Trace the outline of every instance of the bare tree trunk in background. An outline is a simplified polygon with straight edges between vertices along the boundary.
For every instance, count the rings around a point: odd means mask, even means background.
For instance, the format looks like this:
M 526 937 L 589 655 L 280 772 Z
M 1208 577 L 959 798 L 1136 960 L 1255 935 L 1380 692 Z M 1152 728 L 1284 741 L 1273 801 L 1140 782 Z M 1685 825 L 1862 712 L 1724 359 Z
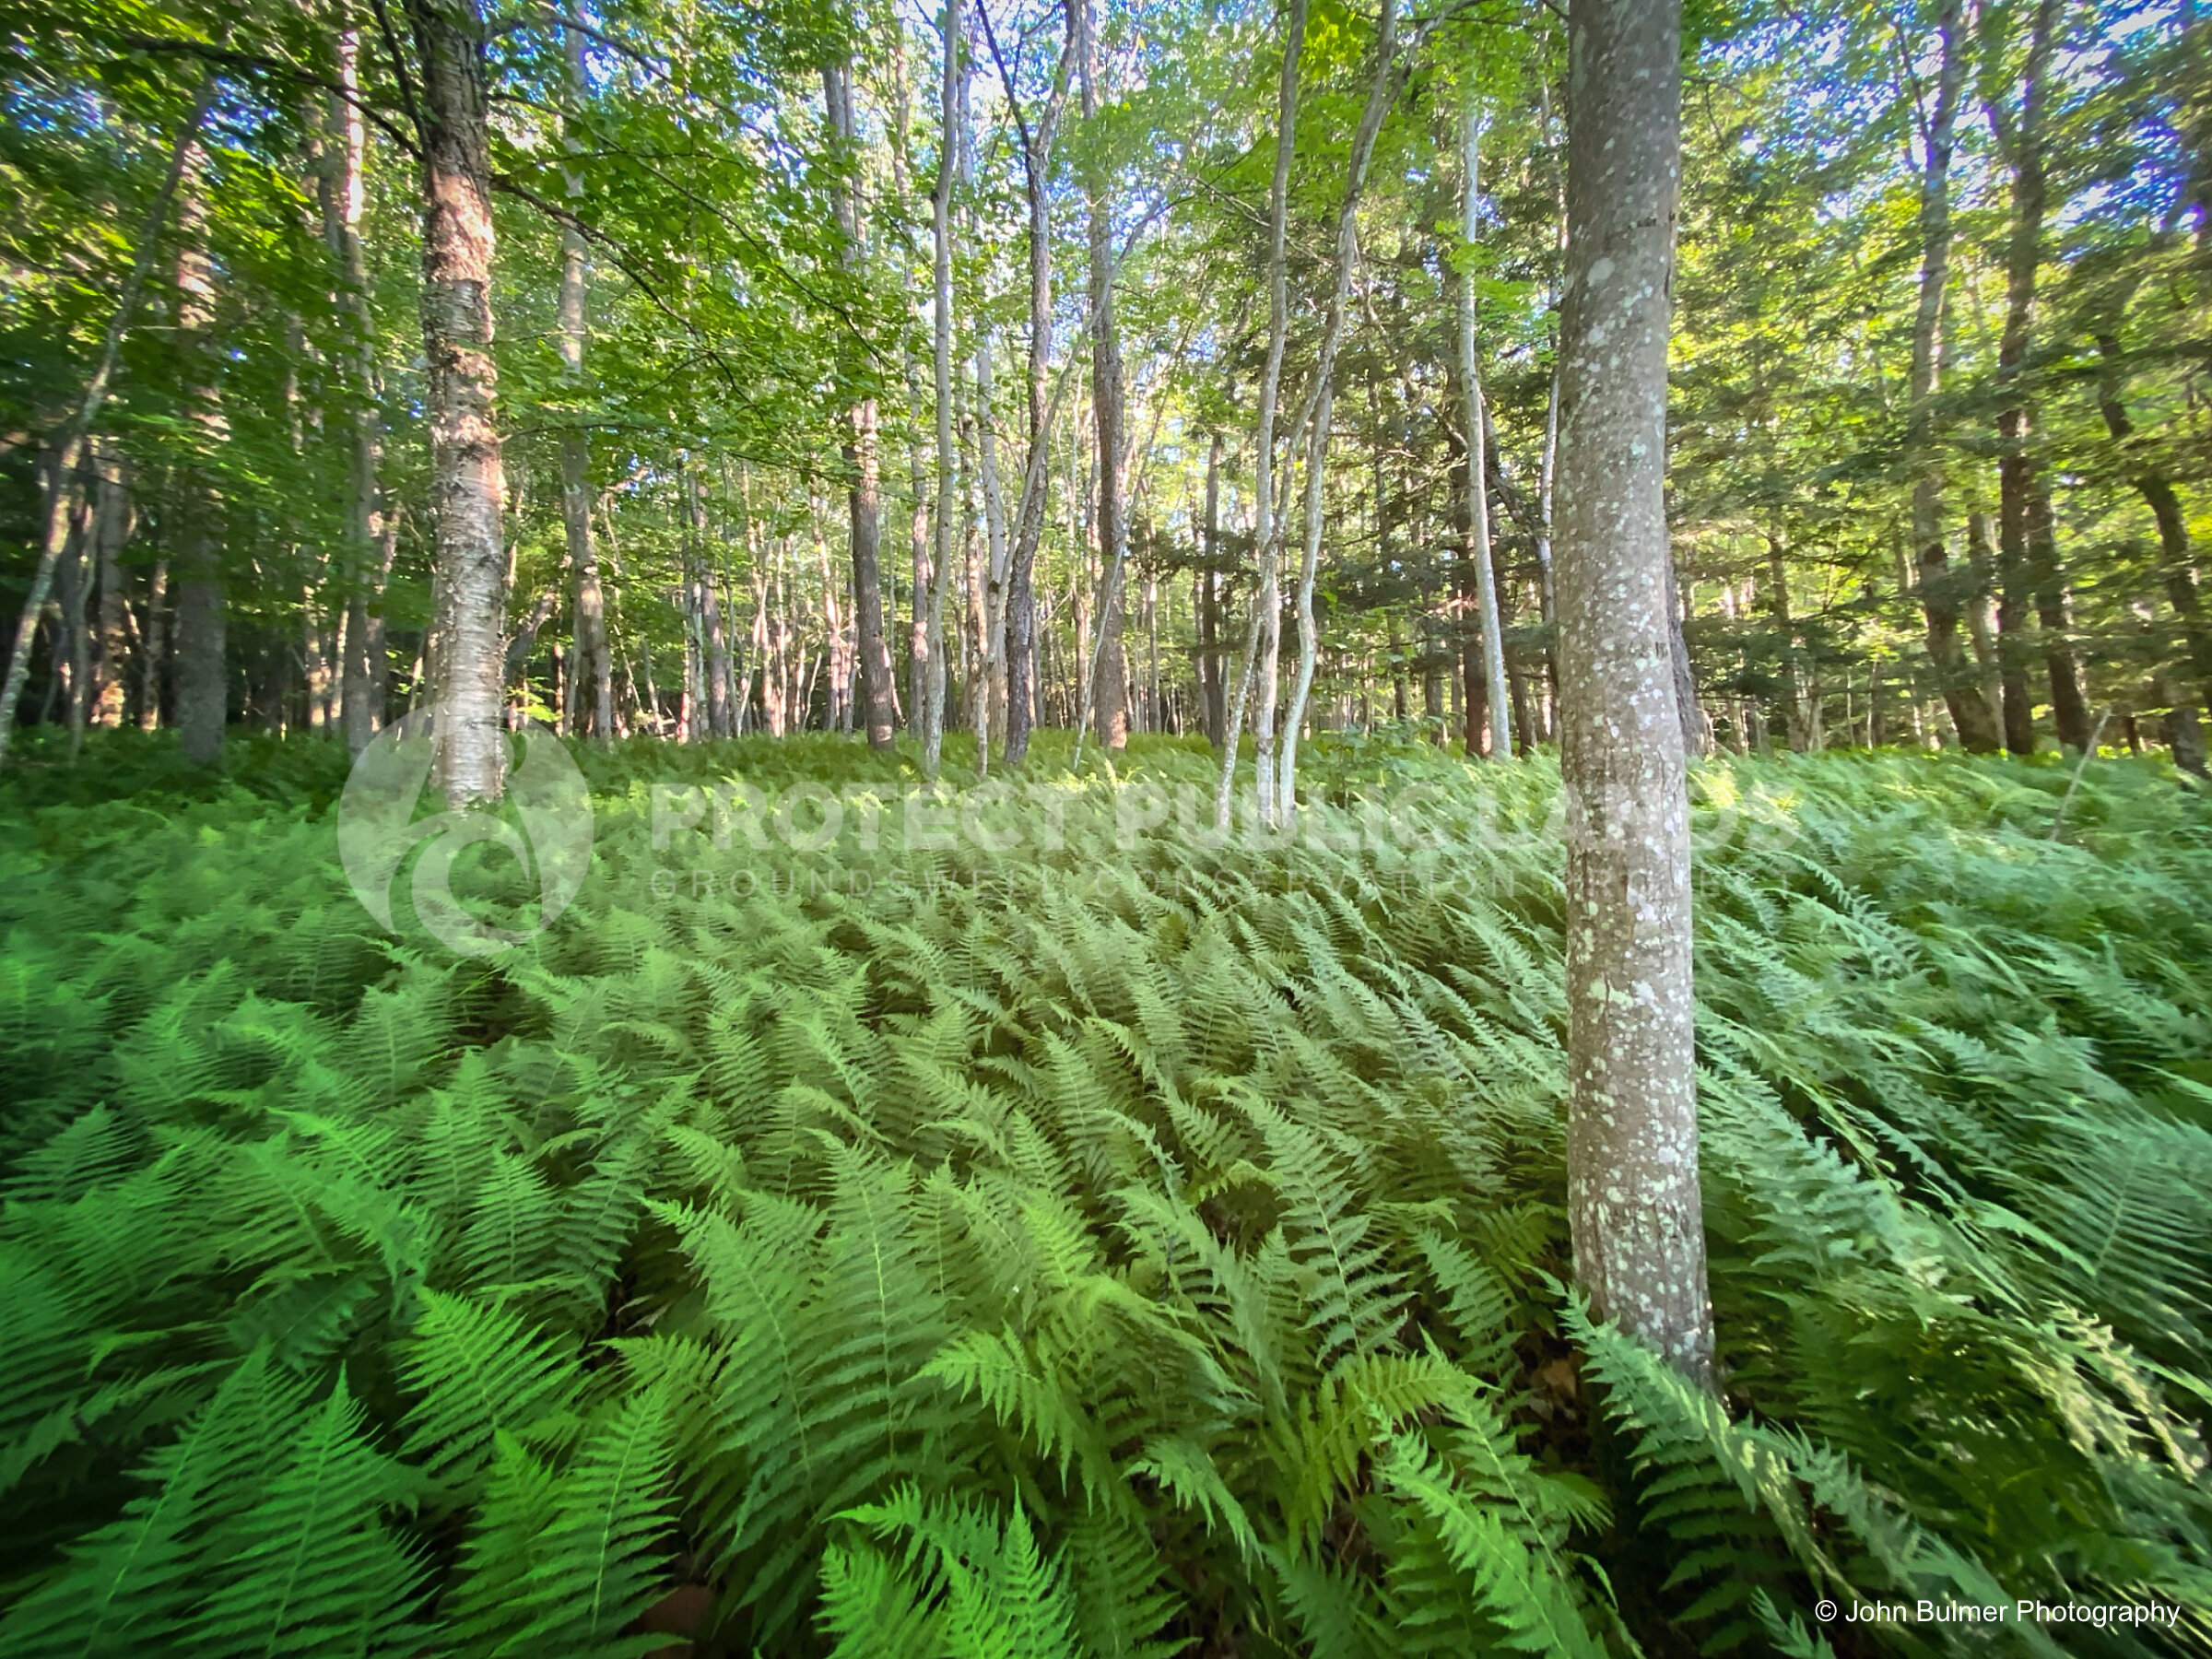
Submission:
M 904 722 L 910 731 L 920 732 L 926 678 L 926 597 L 931 581 L 925 448 L 916 429 L 910 438 L 907 453 L 910 585 Z M 893 18 L 890 58 L 892 81 L 891 130 L 892 197 L 903 214 L 909 196 L 909 85 L 904 20 Z M 919 409 L 922 391 L 903 329 L 900 333 L 900 367 L 910 409 Z M 901 314 L 912 314 L 909 263 L 902 257 L 898 261 Z
M 1666 571 L 1666 602 L 1671 661 L 1674 676 L 1677 711 L 1682 730 L 1686 757 L 1703 758 L 1711 756 L 1713 747 L 1711 724 L 1701 705 L 1685 631 L 1688 610 L 1677 587 L 1677 575 L 1670 547 Z
M 694 585 L 694 607 L 701 649 L 707 735 L 719 738 L 732 735 L 734 724 L 730 701 L 731 665 L 729 644 L 724 624 L 703 484 L 696 457 L 688 457 L 686 490 Z M 833 635 L 839 626 L 831 595 L 825 593 Z M 824 581 L 828 587 L 827 557 L 824 553 Z
M 339 677 L 339 702 L 348 752 L 359 756 L 381 724 L 387 677 L 382 624 L 380 544 L 382 531 L 378 478 L 380 446 L 375 380 L 376 335 L 369 307 L 369 279 L 360 229 L 365 200 L 366 130 L 359 102 L 359 32 L 348 28 L 339 33 L 336 54 L 338 89 L 329 97 L 321 194 L 324 235 L 337 269 L 336 308 L 345 339 L 337 370 L 346 391 L 338 422 L 347 446 L 347 468 L 342 586 L 346 608 Z
M 12 640 L 5 673 L 0 675 L 0 761 L 4 761 L 14 730 L 16 711 L 29 665 L 38 625 L 68 535 L 71 502 L 67 481 L 82 464 L 90 430 L 109 394 L 124 335 L 132 322 L 157 250 L 160 231 L 196 148 L 198 135 L 217 89 L 211 76 L 199 90 L 186 121 L 173 143 L 169 166 L 139 228 L 131 265 L 103 337 L 100 356 L 56 445 L 55 486 L 41 502 L 40 553 L 30 586 Z
M 1011 768 L 1023 764 L 1036 711 L 1037 618 L 1034 569 L 1047 509 L 1050 421 L 1048 387 L 1052 335 L 1052 271 L 1049 188 L 1051 154 L 1072 70 L 1077 23 L 1075 7 L 1066 7 L 1065 33 L 1051 91 L 1033 122 L 1023 115 L 1016 88 L 990 31 L 988 11 L 979 2 L 979 8 L 1022 145 L 1030 275 L 1030 315 L 1027 376 L 1029 454 L 1023 469 L 1024 484 L 1014 522 L 1004 602 L 1006 665 L 1006 764 Z
M 1338 216 L 1334 287 L 1315 371 L 1315 397 L 1306 473 L 1304 545 L 1296 601 L 1300 650 L 1297 672 L 1284 718 L 1276 809 L 1277 821 L 1287 828 L 1294 818 L 1299 740 L 1316 668 L 1318 633 L 1312 598 L 1324 520 L 1326 465 L 1332 415 L 1335 369 L 1342 337 L 1358 245 L 1356 214 L 1374 142 L 1397 90 L 1395 0 L 1382 0 L 1376 40 L 1374 75 L 1347 165 L 1345 192 Z
M 875 399 L 856 400 L 850 413 L 851 437 L 843 450 L 850 475 L 849 507 L 853 590 L 861 683 L 865 699 L 867 738 L 872 750 L 888 751 L 894 744 L 892 670 L 887 641 L 881 584 L 878 413 Z M 856 138 L 849 64 L 836 64 L 824 68 L 825 101 L 845 171 L 837 195 L 842 256 L 848 270 L 858 273 L 865 269 L 859 185 L 853 169 Z
M 98 499 L 94 527 L 99 587 L 97 665 L 92 698 L 92 724 L 112 730 L 122 725 L 125 701 L 124 672 L 130 651 L 131 620 L 119 558 L 133 534 L 135 514 L 125 462 L 104 444 L 95 451 Z
M 1219 476 L 1224 446 L 1223 436 L 1217 430 L 1209 439 L 1206 488 L 1204 562 L 1199 573 L 1196 597 L 1199 678 L 1205 728 L 1210 746 L 1218 755 L 1225 744 L 1225 663 L 1222 657 L 1218 545 L 1219 515 Z
M 978 777 L 988 775 L 990 734 L 994 722 L 1002 720 L 1006 697 L 1003 681 L 1006 643 L 1005 588 L 1009 553 L 1007 516 L 997 461 L 993 406 L 992 332 L 987 324 L 981 325 L 974 369 L 978 456 L 988 560 L 971 583 L 971 603 L 979 608 L 976 625 L 977 683 L 971 694 L 971 720 L 976 735 Z
M 171 478 L 177 528 L 172 546 L 177 584 L 173 711 L 182 754 L 193 763 L 209 768 L 219 764 L 228 710 L 227 611 L 222 564 L 223 505 L 203 471 L 188 460 Z M 205 209 L 199 180 L 188 178 L 179 207 L 181 240 L 176 273 L 176 335 L 182 370 L 182 402 L 208 448 L 218 446 L 225 429 L 215 382 L 213 331 L 215 300 L 213 268 L 205 246 Z
M 1458 347 L 1468 453 L 1467 511 L 1489 736 L 1489 753 L 1501 760 L 1512 752 L 1508 697 L 1488 512 L 1488 486 L 1478 352 L 1477 288 L 1473 259 L 1478 233 L 1478 162 L 1479 118 L 1472 72 L 1463 91 L 1459 118 L 1463 165 L 1461 268 L 1458 280 Z M 1470 740 L 1467 747 L 1472 759 L 1477 746 Z
M 499 797 L 504 787 L 503 642 L 507 571 L 501 533 L 503 461 L 493 413 L 496 387 L 491 303 L 494 235 L 490 199 L 484 23 L 476 0 L 406 0 L 421 68 L 420 115 L 424 147 L 423 323 L 431 465 L 429 495 L 435 542 L 435 650 L 429 671 L 432 697 L 441 704 L 435 778 L 451 806 Z
M 97 483 L 81 473 L 72 487 L 75 496 L 70 529 L 56 581 L 61 622 L 60 647 L 55 655 L 55 669 L 65 677 L 65 706 L 73 759 L 79 750 L 89 709 L 91 671 L 91 641 L 88 624 L 88 589 L 95 571 Z
M 947 0 L 942 11 L 943 57 L 939 166 L 933 195 L 935 368 L 937 504 L 935 568 L 929 586 L 926 635 L 923 647 L 926 667 L 922 718 L 924 776 L 935 778 L 941 759 L 946 702 L 943 621 L 944 603 L 951 574 L 958 500 L 953 419 L 953 306 L 951 201 L 958 170 L 959 120 L 965 74 L 960 0 Z
M 1992 752 L 1999 746 L 1994 712 L 1983 703 L 1959 641 L 1960 601 L 1955 572 L 1950 568 L 1942 522 L 1944 476 L 1932 405 L 1941 376 L 1944 317 L 1951 244 L 1948 180 L 1955 142 L 1955 123 L 1968 54 L 1960 40 L 1962 0 L 1939 0 L 1936 21 L 1941 54 L 1933 108 L 1924 113 L 1919 208 L 1921 264 L 1910 370 L 1907 450 L 1912 470 L 1912 518 L 1920 600 L 1925 616 L 1927 645 L 1943 696 L 1965 747 L 1976 753 Z
M 1103 748 L 1117 753 L 1125 749 L 1128 733 L 1127 686 L 1122 650 L 1126 532 L 1123 482 L 1126 418 L 1124 369 L 1113 307 L 1110 187 L 1104 161 L 1093 157 L 1085 169 L 1090 303 L 1092 308 L 1091 377 L 1097 465 L 1096 525 L 1103 572 L 1097 613 L 1092 693 L 1093 719 Z M 1088 124 L 1098 112 L 1096 18 L 1093 0 L 1070 0 L 1079 20 L 1077 63 L 1081 113 Z
M 1246 702 L 1256 667 L 1263 679 L 1262 704 L 1255 719 L 1256 794 L 1262 822 L 1271 822 L 1277 663 L 1279 641 L 1279 544 L 1275 519 L 1274 481 L 1275 429 L 1288 328 L 1287 233 L 1288 178 L 1295 151 L 1300 78 L 1308 0 L 1288 0 L 1278 98 L 1277 146 L 1269 201 L 1269 342 L 1261 387 L 1256 439 L 1253 543 L 1259 576 L 1225 738 L 1215 804 L 1217 828 L 1228 830 L 1231 818 L 1235 763 Z
M 2006 744 L 2016 754 L 2033 752 L 2032 698 L 2028 684 L 2025 635 L 2029 600 L 2033 596 L 2045 618 L 2045 657 L 2051 678 L 2054 724 L 2062 745 L 2081 747 L 2088 741 L 2088 717 L 2064 629 L 2064 605 L 2053 535 L 2047 533 L 2047 507 L 2038 510 L 2038 460 L 2030 449 L 2030 395 L 2024 378 L 2033 338 L 2037 281 L 2041 258 L 2047 191 L 2042 139 L 2051 66 L 2061 10 L 2059 0 L 2037 0 L 2022 81 L 2017 126 L 1993 99 L 1986 106 L 1992 129 L 2013 176 L 2013 218 L 2006 258 L 2006 315 L 1999 349 L 1998 386 L 2006 400 L 1998 417 L 2000 460 L 1999 559 L 2002 593 L 1999 614 Z
M 144 731 L 159 730 L 162 722 L 163 672 L 167 657 L 168 559 L 159 558 L 149 574 L 146 625 L 144 631 L 139 727 Z
M 614 736 L 613 664 L 608 642 L 603 589 L 591 524 L 590 441 L 586 429 L 573 424 L 561 433 L 559 459 L 566 550 L 574 582 L 576 653 L 582 660 L 571 681 L 588 676 L 591 690 L 590 730 L 600 744 L 611 742 Z M 565 377 L 572 390 L 581 394 L 588 331 L 587 300 L 588 265 L 585 241 L 573 227 L 562 228 L 562 273 L 559 300 L 559 344 Z M 580 103 L 587 93 L 584 35 L 573 27 L 563 27 L 570 96 Z M 563 168 L 564 190 L 572 202 L 583 194 L 583 180 L 573 162 Z M 582 146 L 573 129 L 563 134 L 564 147 L 573 156 Z
M 2079 752 L 2092 747 L 2094 735 L 2071 638 L 2072 627 L 2071 605 L 2058 547 L 2055 516 L 2046 470 L 2038 465 L 2030 474 L 2027 522 L 2028 563 L 2037 604 L 2039 628 L 2044 645 L 2045 665 L 2052 689 L 2053 723 L 2063 747 Z
M 1699 1183 L 1691 963 L 1691 900 L 1686 764 L 1671 660 L 1664 470 L 1672 248 L 1679 184 L 1679 10 L 1676 0 L 1576 0 L 1570 19 L 1570 235 L 1561 337 L 1562 394 L 1557 550 L 1563 777 L 1567 806 L 1569 1072 L 1568 1196 L 1575 1273 L 1599 1317 L 1615 1321 L 1700 1382 L 1712 1383 L 1713 1347 Z
M 2152 512 L 2159 531 L 2164 584 L 2186 646 L 2196 703 L 2212 695 L 2212 630 L 2207 630 L 2203 618 L 2185 512 L 2175 488 L 2147 455 L 2133 454 L 2136 464 L 2131 481 Z M 2126 453 L 2135 450 L 2133 425 L 2122 396 L 2122 375 L 2124 359 L 2117 334 L 2108 329 L 2095 335 L 2100 356 L 2099 403 L 2109 433 Z M 2201 739 L 2193 751 L 2194 766 L 2183 759 L 2184 745 L 2175 747 L 2175 760 L 2202 774 L 2204 760 Z M 2188 702 L 2187 688 L 2176 689 L 2171 675 L 2162 677 L 2161 689 L 2180 702 Z
M 1781 643 L 1785 675 L 1785 722 L 1788 744 L 1793 752 L 1803 753 L 1814 747 L 1806 702 L 1808 687 L 1788 594 L 1785 549 L 1780 530 L 1767 531 L 1768 564 L 1767 588 L 1770 606 Z

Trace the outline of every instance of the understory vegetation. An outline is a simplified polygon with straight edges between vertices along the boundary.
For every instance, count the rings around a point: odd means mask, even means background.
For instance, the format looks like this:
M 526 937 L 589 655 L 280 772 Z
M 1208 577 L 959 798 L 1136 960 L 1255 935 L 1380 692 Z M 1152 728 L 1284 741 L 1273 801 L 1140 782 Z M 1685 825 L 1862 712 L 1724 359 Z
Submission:
M 1299 846 L 1216 845 L 1168 820 L 1117 841 L 1114 784 L 1099 776 L 1004 811 L 1065 826 L 1006 852 L 910 850 L 895 830 L 913 763 L 828 738 L 576 751 L 594 785 L 596 855 L 576 903 L 525 947 L 475 961 L 385 935 L 347 893 L 332 830 L 342 746 L 234 737 L 223 780 L 182 767 L 161 736 L 113 733 L 81 769 L 34 744 L 0 787 L 0 1180 L 1 1652 L 42 1654 L 607 1653 L 974 1655 L 2205 1652 L 2212 1641 L 2212 1500 L 2202 1425 L 2212 1401 L 2212 814 L 2161 765 L 1837 754 L 1710 763 L 1695 778 L 1702 1171 L 1724 1396 L 1707 1396 L 1578 1305 L 1564 1241 L 1561 900 L 1549 759 L 1474 769 L 1419 746 L 1324 745 Z M 810 852 L 653 825 L 655 788 L 715 779 L 878 793 L 884 832 Z M 1820 1623 L 1818 1599 L 2150 1600 L 2180 1611 L 2162 1630 Z M 1136 737 L 1119 781 L 1211 787 L 1204 742 Z M 1418 782 L 1424 834 L 1316 844 Z

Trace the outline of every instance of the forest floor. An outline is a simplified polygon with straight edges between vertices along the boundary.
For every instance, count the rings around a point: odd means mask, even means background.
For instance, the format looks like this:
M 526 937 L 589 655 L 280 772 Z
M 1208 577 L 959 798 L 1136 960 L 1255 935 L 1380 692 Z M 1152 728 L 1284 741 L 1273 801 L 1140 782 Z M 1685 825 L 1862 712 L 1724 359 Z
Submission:
M 924 794 L 912 763 L 829 737 L 572 751 L 590 784 L 592 865 L 571 903 L 519 947 L 476 958 L 371 921 L 340 866 L 341 745 L 234 738 L 221 781 L 187 773 L 159 735 L 26 748 L 0 787 L 0 1652 L 612 1653 L 691 1633 L 700 1655 L 1834 1652 L 2203 1653 L 2211 1650 L 2212 807 L 2148 761 L 2068 766 L 1879 753 L 1713 762 L 1696 780 L 1703 1192 L 1726 1400 L 1706 1401 L 1575 1303 L 1564 1237 L 1558 768 L 1544 758 L 1479 768 L 1414 744 L 1321 742 L 1305 760 L 1318 799 L 1291 845 L 1209 835 L 1213 767 L 1202 744 L 1139 737 L 1111 780 L 1048 733 L 1018 786 Z M 539 912 L 523 865 L 477 847 L 453 865 L 464 903 L 530 929 Z M 1919 1601 L 2006 1609 L 2004 1624 L 1917 1621 Z

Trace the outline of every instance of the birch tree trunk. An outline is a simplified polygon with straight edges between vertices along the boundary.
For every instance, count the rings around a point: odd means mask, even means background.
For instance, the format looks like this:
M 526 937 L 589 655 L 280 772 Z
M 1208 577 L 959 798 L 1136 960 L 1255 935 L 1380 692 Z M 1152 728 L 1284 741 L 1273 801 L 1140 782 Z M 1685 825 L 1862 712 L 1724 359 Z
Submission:
M 1226 665 L 1221 654 L 1218 533 L 1220 470 L 1224 448 L 1223 435 L 1216 430 L 1209 438 L 1205 490 L 1204 561 L 1198 575 L 1195 600 L 1200 693 L 1206 734 L 1217 755 L 1224 746 Z
M 1256 797 L 1262 822 L 1272 822 L 1277 654 L 1279 644 L 1279 545 L 1273 509 L 1275 430 L 1288 326 L 1287 251 L 1288 178 L 1294 155 L 1307 0 L 1288 0 L 1278 98 L 1277 146 L 1269 198 L 1269 336 L 1256 430 L 1253 537 L 1258 580 L 1225 737 L 1215 803 L 1217 828 L 1228 830 L 1231 818 L 1235 766 L 1244 712 L 1255 671 L 1263 676 L 1265 688 L 1255 724 Z
M 1345 324 L 1353 267 L 1357 258 L 1357 209 L 1375 140 L 1397 89 L 1395 0 L 1382 0 L 1377 29 L 1374 74 L 1347 162 L 1347 180 L 1337 221 L 1334 286 L 1316 368 L 1315 397 L 1306 473 L 1304 546 L 1297 594 L 1300 660 L 1284 719 L 1276 810 L 1277 822 L 1287 828 L 1294 818 L 1298 747 L 1316 666 L 1318 634 L 1313 607 L 1313 592 L 1324 521 L 1327 448 L 1330 435 L 1335 363 Z
M 881 584 L 878 410 L 871 395 L 855 401 L 849 415 L 851 436 L 843 450 L 851 481 L 848 491 L 854 618 L 867 736 L 872 750 L 889 750 L 895 740 L 892 675 L 886 631 Z M 848 269 L 858 274 L 865 266 L 859 182 L 853 170 L 856 135 L 849 65 L 839 64 L 823 71 L 827 108 L 845 167 L 837 197 L 843 260 Z
M 4 676 L 0 674 L 0 762 L 4 762 L 14 729 L 16 712 L 29 670 L 38 626 L 69 531 L 70 501 L 65 480 L 81 465 L 89 434 L 109 394 L 124 337 L 135 315 L 157 250 L 159 235 L 196 147 L 199 134 L 217 88 L 212 76 L 202 88 L 172 146 L 169 166 L 138 229 L 133 260 L 103 337 L 100 356 L 56 445 L 56 487 L 41 503 L 40 551 L 30 587 L 15 630 Z
M 1676 704 L 1667 609 L 1669 557 L 1664 491 L 1666 380 L 1673 240 L 1679 184 L 1679 9 L 1677 0 L 1576 0 L 1570 18 L 1569 248 L 1561 335 L 1561 432 L 1555 575 L 1559 605 L 1563 783 L 1567 805 L 1568 1199 L 1576 1276 L 1599 1316 L 1616 1321 L 1696 1380 L 1711 1385 L 1714 1358 L 1700 1196 L 1693 1035 L 1689 846 L 1683 731 Z
M 422 315 L 431 464 L 429 495 L 435 548 L 435 650 L 429 672 L 433 698 L 441 704 L 434 777 L 452 807 L 500 796 L 505 776 L 502 665 L 507 571 L 502 544 L 503 471 L 500 441 L 493 419 L 496 384 L 490 302 L 495 240 L 490 198 L 484 23 L 476 0 L 406 0 L 419 60 L 424 197 Z
M 1460 113 L 1463 162 L 1463 209 L 1459 282 L 1459 353 L 1465 418 L 1468 434 L 1468 518 L 1491 754 L 1501 760 L 1512 754 L 1512 736 L 1498 595 L 1491 548 L 1486 437 L 1478 355 L 1477 280 L 1472 260 L 1478 235 L 1478 165 L 1479 117 L 1473 75 L 1470 70 Z M 1469 740 L 1470 759 L 1477 746 Z

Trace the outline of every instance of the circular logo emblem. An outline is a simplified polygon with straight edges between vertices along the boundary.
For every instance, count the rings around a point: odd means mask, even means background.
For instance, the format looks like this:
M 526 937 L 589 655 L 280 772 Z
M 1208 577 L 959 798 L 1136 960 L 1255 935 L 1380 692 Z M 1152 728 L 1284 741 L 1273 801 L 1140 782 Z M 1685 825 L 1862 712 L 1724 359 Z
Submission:
M 462 956 L 488 956 L 524 942 L 553 922 L 572 900 L 589 866 L 594 828 L 588 791 L 575 761 L 550 729 L 533 721 L 520 735 L 521 759 L 511 768 L 502 801 L 418 816 L 418 805 L 430 780 L 441 705 L 430 705 L 384 728 L 354 762 L 339 804 L 336 828 L 341 861 L 353 893 L 380 925 L 394 933 L 393 885 L 414 854 L 408 889 L 415 918 L 432 937 Z M 454 861 L 465 847 L 486 841 L 505 849 L 535 882 L 539 898 L 535 920 L 522 926 L 497 926 L 466 911 L 451 892 Z

